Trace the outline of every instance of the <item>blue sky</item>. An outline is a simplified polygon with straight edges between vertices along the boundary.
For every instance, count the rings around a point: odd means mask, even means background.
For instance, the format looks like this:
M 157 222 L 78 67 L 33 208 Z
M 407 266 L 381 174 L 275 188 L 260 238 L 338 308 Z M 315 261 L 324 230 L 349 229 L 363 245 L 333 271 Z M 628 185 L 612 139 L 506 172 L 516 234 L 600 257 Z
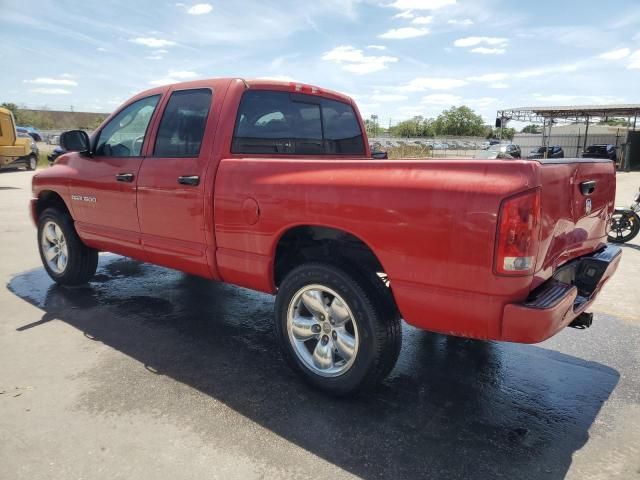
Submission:
M 60 1 L 0 0 L 0 66 L 0 100 L 37 107 L 109 112 L 137 92 L 162 83 L 220 76 L 267 77 L 310 83 L 347 93 L 357 100 L 364 115 L 377 114 L 385 124 L 418 115 L 433 116 L 451 105 L 467 104 L 491 122 L 497 109 L 518 106 L 614 103 L 640 103 L 640 0 L 587 1 L 415 0 L 291 0 L 179 1 Z

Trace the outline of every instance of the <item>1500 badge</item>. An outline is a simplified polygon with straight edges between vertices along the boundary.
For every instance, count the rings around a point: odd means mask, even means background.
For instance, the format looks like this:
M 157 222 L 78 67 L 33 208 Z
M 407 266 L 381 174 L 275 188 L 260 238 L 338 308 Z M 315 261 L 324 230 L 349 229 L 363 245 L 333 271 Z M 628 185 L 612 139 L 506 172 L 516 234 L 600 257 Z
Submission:
M 92 196 L 76 195 L 74 194 L 70 196 L 73 201 L 82 201 L 86 202 L 95 203 L 97 202 L 96 197 Z

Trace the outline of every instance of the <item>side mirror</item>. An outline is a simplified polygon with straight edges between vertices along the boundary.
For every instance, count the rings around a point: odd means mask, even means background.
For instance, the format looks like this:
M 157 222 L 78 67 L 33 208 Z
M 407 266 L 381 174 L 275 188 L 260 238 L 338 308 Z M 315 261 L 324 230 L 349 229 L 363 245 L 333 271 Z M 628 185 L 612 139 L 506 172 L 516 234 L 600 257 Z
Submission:
M 60 146 L 67 151 L 74 151 L 85 154 L 90 154 L 90 142 L 88 134 L 81 130 L 73 130 L 71 131 L 63 132 L 60 136 Z
M 372 158 L 375 159 L 388 159 L 388 153 L 385 151 L 375 151 L 373 152 L 372 153 Z

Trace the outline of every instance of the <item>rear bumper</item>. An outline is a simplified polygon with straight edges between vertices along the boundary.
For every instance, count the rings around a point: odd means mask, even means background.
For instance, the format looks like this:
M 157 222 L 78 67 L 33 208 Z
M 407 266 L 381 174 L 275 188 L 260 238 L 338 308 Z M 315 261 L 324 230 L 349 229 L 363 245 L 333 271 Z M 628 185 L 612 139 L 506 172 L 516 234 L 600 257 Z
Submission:
M 613 246 L 608 246 L 598 252 L 579 258 L 560 268 L 553 278 L 538 287 L 525 302 L 508 304 L 504 307 L 501 340 L 523 343 L 536 343 L 545 340 L 561 330 L 590 306 L 603 286 L 616 271 L 621 257 L 621 248 Z

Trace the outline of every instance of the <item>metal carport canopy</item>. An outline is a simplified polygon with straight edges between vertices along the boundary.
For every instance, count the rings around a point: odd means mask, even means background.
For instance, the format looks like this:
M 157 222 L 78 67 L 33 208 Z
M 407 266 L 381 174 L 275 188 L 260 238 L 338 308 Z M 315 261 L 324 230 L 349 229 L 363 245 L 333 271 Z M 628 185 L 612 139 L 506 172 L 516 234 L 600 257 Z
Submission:
M 640 113 L 640 104 L 615 104 L 611 105 L 594 105 L 572 106 L 527 107 L 498 110 L 498 118 L 535 123 L 544 123 L 548 119 L 563 119 L 569 121 L 581 121 L 592 118 L 604 118 L 615 117 L 636 118 Z

